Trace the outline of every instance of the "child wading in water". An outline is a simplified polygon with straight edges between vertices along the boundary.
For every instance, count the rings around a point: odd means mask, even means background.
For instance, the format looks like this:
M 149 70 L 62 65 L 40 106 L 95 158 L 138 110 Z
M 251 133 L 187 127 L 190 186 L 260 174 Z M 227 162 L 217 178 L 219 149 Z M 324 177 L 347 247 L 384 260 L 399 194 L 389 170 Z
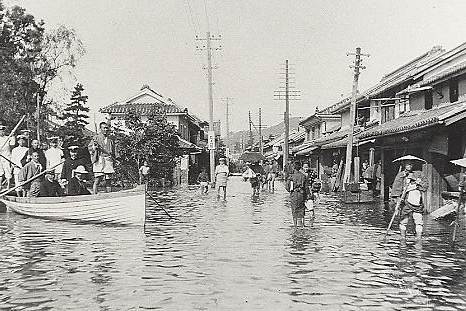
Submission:
M 149 177 L 150 168 L 147 160 L 145 160 L 139 170 L 139 172 L 140 184 L 147 183 L 149 179 L 148 177 Z
M 206 194 L 207 194 L 209 186 L 209 177 L 208 175 L 205 167 L 203 167 L 201 172 L 199 175 L 197 180 L 200 184 L 201 193 Z

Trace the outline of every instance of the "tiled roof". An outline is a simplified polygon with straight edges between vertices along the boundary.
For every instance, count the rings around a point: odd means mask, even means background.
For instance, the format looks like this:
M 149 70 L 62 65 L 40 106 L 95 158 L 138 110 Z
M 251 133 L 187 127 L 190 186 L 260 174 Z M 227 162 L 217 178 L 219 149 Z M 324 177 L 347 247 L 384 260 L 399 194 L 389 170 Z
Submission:
M 409 80 L 418 72 L 419 67 L 423 66 L 427 63 L 432 61 L 441 55 L 445 51 L 438 47 L 434 47 L 434 48 L 392 72 L 383 77 L 381 81 L 363 92 L 358 94 L 357 98 L 357 102 L 359 102 L 365 98 L 371 98 L 379 95 L 385 91 Z M 352 96 L 349 96 L 320 112 L 324 113 L 336 113 L 344 109 L 346 109 L 350 102 Z
M 449 76 L 459 72 L 465 69 L 466 69 L 466 62 L 461 62 L 463 63 L 458 64 L 447 69 L 425 80 L 420 83 L 420 86 L 424 86 L 432 83 Z
M 174 104 L 170 103 L 115 103 L 100 109 L 101 113 L 125 113 L 132 109 L 141 114 L 149 114 L 156 111 L 161 110 L 167 113 L 183 113 L 188 110 L 186 110 Z
M 444 105 L 428 110 L 420 110 L 407 112 L 398 118 L 374 127 L 364 131 L 357 137 L 360 139 L 365 139 L 391 135 L 407 132 L 433 126 L 439 124 L 446 119 L 466 110 L 466 103 L 463 101 Z
M 341 139 L 347 136 L 348 134 L 348 129 L 344 129 L 333 133 L 319 138 L 315 140 L 314 139 L 314 144 L 318 146 L 321 146 L 328 143 Z

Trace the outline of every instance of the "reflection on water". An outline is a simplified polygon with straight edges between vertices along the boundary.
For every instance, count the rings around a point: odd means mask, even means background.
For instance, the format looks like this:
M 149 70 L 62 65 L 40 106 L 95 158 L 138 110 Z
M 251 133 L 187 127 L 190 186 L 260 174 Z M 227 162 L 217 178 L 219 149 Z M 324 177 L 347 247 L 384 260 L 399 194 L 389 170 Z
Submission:
M 148 210 L 146 232 L 134 228 L 66 223 L 27 218 L 10 213 L 0 213 L 0 308 L 8 310 L 46 310 L 50 309 L 109 310 L 153 309 L 170 310 L 240 310 L 304 310 L 399 310 L 403 309 L 448 310 L 466 310 L 465 275 L 466 254 L 464 229 L 456 246 L 451 245 L 447 223 L 427 221 L 424 242 L 416 246 L 411 238 L 404 244 L 399 244 L 398 235 L 393 231 L 385 242 L 383 237 L 390 215 L 383 207 L 367 205 L 341 205 L 333 197 L 324 197 L 316 212 L 316 218 L 310 227 L 295 231 L 291 226 L 288 196 L 280 184 L 274 194 L 265 193 L 251 199 L 249 184 L 234 178 L 230 181 L 228 201 L 217 201 L 214 191 L 202 197 L 196 187 L 157 194 L 159 203 L 178 219 L 169 221 L 154 203 Z

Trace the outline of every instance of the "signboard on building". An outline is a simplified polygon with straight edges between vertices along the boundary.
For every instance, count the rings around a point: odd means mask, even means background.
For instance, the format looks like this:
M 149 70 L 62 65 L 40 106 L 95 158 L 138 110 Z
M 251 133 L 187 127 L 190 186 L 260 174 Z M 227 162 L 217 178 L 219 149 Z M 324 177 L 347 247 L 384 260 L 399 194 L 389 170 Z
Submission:
M 211 150 L 215 150 L 215 132 L 213 131 L 209 131 L 208 134 L 208 149 Z
M 230 158 L 230 148 L 225 148 L 225 157 Z

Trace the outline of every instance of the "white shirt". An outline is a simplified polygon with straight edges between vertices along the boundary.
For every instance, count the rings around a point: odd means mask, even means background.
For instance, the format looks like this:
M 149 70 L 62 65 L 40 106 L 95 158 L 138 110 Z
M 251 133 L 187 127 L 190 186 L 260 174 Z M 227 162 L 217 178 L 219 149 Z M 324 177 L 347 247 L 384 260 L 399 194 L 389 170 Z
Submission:
M 1 136 L 0 139 L 0 148 L 2 148 L 0 152 L 1 152 L 2 155 L 8 158 L 10 158 L 11 154 L 11 150 L 15 145 L 16 144 L 15 139 L 13 136 L 9 138 L 9 143 L 7 142 L 8 138 L 8 136 Z M 2 147 L 3 145 L 3 149 Z
M 22 167 L 21 162 L 22 159 L 27 152 L 28 151 L 28 147 L 22 146 L 18 146 L 14 148 L 13 149 L 11 153 L 11 161 L 20 167 Z
M 62 149 L 53 147 L 50 147 L 49 149 L 45 151 L 46 163 L 47 169 L 49 169 L 53 167 L 61 162 L 64 155 Z M 55 173 L 61 173 L 62 169 L 62 165 L 59 165 L 54 168 Z

